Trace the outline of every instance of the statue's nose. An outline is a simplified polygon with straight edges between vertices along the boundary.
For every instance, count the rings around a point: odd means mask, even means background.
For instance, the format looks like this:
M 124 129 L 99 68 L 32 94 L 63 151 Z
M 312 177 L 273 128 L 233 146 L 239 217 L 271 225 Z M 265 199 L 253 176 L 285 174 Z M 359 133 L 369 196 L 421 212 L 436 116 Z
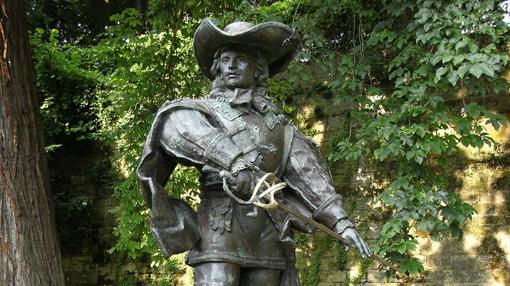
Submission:
M 234 59 L 230 59 L 229 62 L 229 66 L 228 64 L 229 69 L 237 69 L 238 66 L 237 61 L 237 60 L 233 58 Z

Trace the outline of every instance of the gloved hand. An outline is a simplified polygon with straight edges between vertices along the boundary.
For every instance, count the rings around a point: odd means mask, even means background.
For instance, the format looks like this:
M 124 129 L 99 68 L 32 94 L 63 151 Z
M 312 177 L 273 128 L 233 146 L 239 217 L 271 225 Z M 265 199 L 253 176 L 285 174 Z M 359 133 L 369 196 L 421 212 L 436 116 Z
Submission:
M 351 227 L 349 227 L 344 230 L 340 235 L 348 242 L 349 242 L 351 246 L 355 246 L 362 258 L 371 257 L 372 253 L 370 249 L 366 243 L 355 229 Z
M 220 171 L 220 177 L 226 178 L 229 185 L 230 189 L 235 195 L 244 200 L 249 199 L 251 196 L 256 183 L 256 177 L 253 170 L 248 169 L 244 169 L 233 175 L 232 173 L 225 171 Z
M 334 226 L 334 230 L 346 241 L 348 245 L 344 245 L 344 250 L 348 250 L 348 246 L 352 246 L 356 247 L 363 259 L 364 258 L 369 257 L 373 254 L 370 249 L 366 243 L 361 237 L 358 232 L 354 228 L 354 226 L 350 220 L 346 218 L 344 218 L 336 222 Z
M 250 198 L 255 187 L 256 182 L 256 178 L 253 170 L 245 169 L 238 172 L 237 175 L 234 175 L 234 181 L 232 186 L 233 188 L 233 192 L 243 199 L 248 199 Z

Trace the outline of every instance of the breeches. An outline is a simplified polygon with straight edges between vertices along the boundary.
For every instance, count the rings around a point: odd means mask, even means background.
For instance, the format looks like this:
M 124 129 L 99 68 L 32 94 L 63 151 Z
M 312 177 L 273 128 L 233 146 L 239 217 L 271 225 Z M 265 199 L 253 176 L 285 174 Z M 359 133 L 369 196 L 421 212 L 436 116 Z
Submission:
M 242 268 L 237 264 L 217 262 L 211 263 L 203 263 L 194 267 L 195 286 L 274 286 L 278 285 L 280 275 L 280 271 L 278 270 L 259 268 Z
M 279 233 L 274 223 L 265 210 L 251 205 L 247 206 L 238 204 L 222 192 L 216 197 L 203 196 L 198 213 L 198 226 L 201 239 L 188 255 L 188 264 L 193 267 L 199 264 L 205 263 L 220 262 L 236 264 L 243 268 L 264 268 L 278 270 L 287 270 L 287 260 L 279 239 Z

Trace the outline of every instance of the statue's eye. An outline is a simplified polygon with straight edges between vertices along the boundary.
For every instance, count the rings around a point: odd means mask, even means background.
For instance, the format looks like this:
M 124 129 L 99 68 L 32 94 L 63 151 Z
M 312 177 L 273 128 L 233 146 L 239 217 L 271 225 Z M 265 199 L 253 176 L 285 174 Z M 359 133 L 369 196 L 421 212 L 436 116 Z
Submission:
M 227 57 L 222 57 L 221 60 L 222 63 L 228 63 L 229 62 L 229 58 Z

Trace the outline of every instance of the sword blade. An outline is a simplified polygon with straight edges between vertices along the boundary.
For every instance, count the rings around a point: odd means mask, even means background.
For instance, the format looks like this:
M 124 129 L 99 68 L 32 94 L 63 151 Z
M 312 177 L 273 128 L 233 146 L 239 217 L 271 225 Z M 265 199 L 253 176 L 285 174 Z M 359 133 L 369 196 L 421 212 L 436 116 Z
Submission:
M 277 204 L 277 207 L 303 221 L 311 225 L 325 233 L 346 244 L 352 246 L 352 243 L 343 238 L 341 235 L 335 232 L 324 225 L 306 216 L 294 209 L 284 204 Z M 394 270 L 398 272 L 399 270 L 398 268 L 383 258 L 374 253 L 370 256 L 375 260 L 381 264 Z

